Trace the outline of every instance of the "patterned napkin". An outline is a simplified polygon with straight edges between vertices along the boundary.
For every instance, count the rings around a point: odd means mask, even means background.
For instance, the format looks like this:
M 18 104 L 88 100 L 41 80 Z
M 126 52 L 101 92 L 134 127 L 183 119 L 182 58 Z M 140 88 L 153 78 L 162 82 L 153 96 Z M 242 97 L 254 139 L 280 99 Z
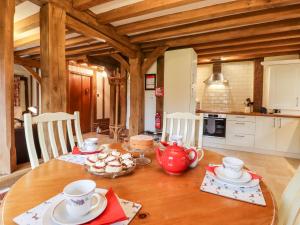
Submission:
M 212 170 L 208 167 L 203 181 L 200 187 L 200 190 L 206 192 L 230 198 L 255 204 L 263 206 L 266 206 L 266 204 L 260 185 L 258 185 L 254 187 L 244 188 L 246 187 L 236 187 L 232 185 L 229 185 L 224 182 L 220 181 L 215 178 L 214 170 Z
M 59 160 L 60 160 L 76 164 L 83 165 L 84 165 L 85 161 L 88 156 L 89 155 L 81 155 L 65 154 L 67 155 L 62 155 L 57 158 Z
M 43 224 L 44 225 L 49 225 L 44 223 L 43 222 L 43 218 L 49 208 L 53 203 L 57 203 L 60 202 L 63 198 L 63 194 L 61 193 L 57 195 L 33 208 L 18 216 L 14 218 L 14 222 L 18 224 L 19 225 L 39 225 Z M 124 211 L 127 218 L 127 219 L 123 217 L 121 222 L 119 217 L 119 222 L 116 222 L 110 225 L 128 225 L 137 213 L 141 208 L 141 204 L 136 203 L 129 201 L 117 198 L 118 199 L 121 206 Z M 108 208 L 104 211 L 103 216 L 105 216 L 104 220 L 101 220 L 101 214 L 100 219 L 99 221 L 98 218 L 91 222 L 86 224 L 94 225 L 97 224 L 97 225 L 101 224 L 103 225 L 108 223 L 105 222 L 111 222 L 111 217 L 107 215 L 104 215 Z M 110 195 L 106 197 L 108 198 L 108 199 L 115 196 L 111 196 L 113 192 L 105 190 L 106 189 L 99 189 L 103 194 Z M 117 208 L 113 208 L 114 211 Z M 52 223 L 48 224 L 52 225 Z

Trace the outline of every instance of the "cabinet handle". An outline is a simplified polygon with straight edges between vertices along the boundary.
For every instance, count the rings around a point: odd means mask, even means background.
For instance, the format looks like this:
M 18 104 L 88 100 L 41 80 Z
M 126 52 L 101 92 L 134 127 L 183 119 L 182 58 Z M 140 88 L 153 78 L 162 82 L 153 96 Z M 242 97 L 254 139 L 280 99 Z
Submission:
M 246 117 L 242 116 L 236 116 L 236 118 L 241 118 L 242 119 Z
M 234 135 L 237 137 L 244 138 L 246 136 L 238 135 Z
M 280 120 L 279 128 L 283 127 L 282 126 L 281 121 L 281 117 Z
M 276 120 L 277 119 L 273 118 L 273 126 L 275 129 L 276 125 Z
M 237 122 L 234 124 L 241 125 L 245 125 L 245 123 L 241 122 Z
M 296 97 L 296 107 L 300 106 L 299 105 L 299 97 Z

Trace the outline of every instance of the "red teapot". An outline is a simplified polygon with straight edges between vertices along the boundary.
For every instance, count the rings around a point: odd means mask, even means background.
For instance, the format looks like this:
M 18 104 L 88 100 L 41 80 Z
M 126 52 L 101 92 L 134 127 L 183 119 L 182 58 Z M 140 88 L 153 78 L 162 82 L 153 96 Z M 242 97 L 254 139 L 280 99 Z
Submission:
M 174 142 L 173 145 L 166 145 L 165 143 L 161 143 L 165 146 L 166 146 L 165 150 L 161 150 L 160 148 L 156 148 L 156 156 L 157 160 L 162 168 L 168 173 L 174 175 L 178 175 L 185 171 L 193 162 L 197 160 L 198 154 L 196 150 L 194 149 L 185 149 L 184 147 L 178 146 L 176 142 Z M 193 159 L 190 159 L 189 155 L 192 151 L 193 153 Z

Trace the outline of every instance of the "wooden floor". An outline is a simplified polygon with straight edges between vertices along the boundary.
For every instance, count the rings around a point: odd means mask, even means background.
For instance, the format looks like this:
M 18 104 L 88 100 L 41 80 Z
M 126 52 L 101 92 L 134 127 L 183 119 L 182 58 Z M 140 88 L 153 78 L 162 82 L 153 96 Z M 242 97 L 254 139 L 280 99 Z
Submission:
M 273 193 L 277 203 L 280 201 L 281 194 L 291 178 L 300 164 L 300 160 L 282 157 L 259 154 L 232 150 L 222 150 L 210 149 L 224 155 L 233 156 L 240 158 L 244 161 L 248 168 L 256 172 L 261 175 L 268 186 Z M 109 136 L 94 134 L 96 133 L 89 133 L 84 135 L 84 137 L 92 137 L 97 136 L 101 143 L 111 143 L 115 140 L 107 138 Z M 4 182 L 0 183 L 0 188 L 6 186 Z M 11 185 L 12 180 L 6 182 Z M 12 178 L 16 180 L 16 176 Z M 0 224 L 2 224 L 1 221 L 0 217 Z M 0 207 L 0 213 L 1 211 L 1 205 Z

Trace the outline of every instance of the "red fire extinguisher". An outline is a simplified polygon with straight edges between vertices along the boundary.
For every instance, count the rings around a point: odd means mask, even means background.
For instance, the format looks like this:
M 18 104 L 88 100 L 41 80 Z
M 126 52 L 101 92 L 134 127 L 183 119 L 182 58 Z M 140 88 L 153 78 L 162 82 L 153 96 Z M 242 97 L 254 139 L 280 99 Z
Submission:
M 155 128 L 157 129 L 161 129 L 161 114 L 160 113 L 156 113 L 155 118 Z

